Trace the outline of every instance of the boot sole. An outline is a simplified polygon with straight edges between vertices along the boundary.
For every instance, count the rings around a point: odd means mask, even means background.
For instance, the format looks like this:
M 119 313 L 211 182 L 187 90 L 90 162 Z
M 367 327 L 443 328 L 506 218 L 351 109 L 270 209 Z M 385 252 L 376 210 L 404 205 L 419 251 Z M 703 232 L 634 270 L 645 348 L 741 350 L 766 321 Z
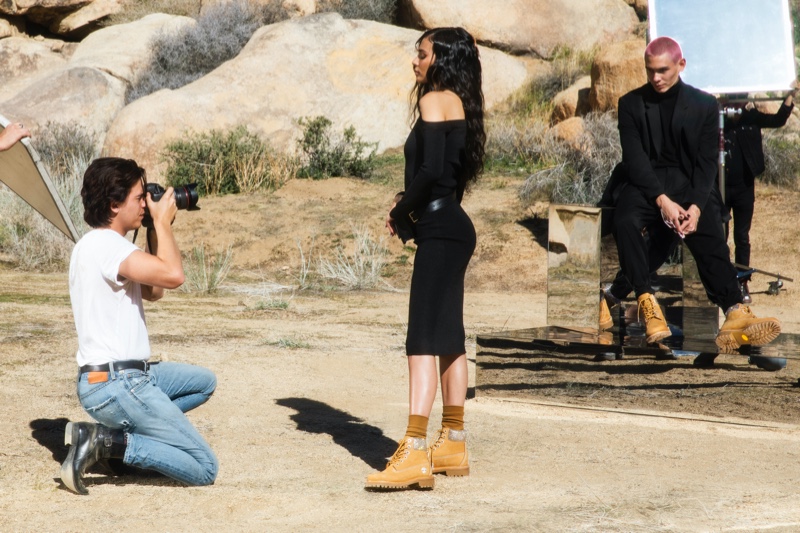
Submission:
M 420 489 L 433 489 L 435 484 L 435 480 L 432 476 L 429 478 L 420 478 L 405 482 L 371 482 L 367 481 L 365 484 L 365 489 L 386 489 L 399 490 L 412 488 L 415 484 Z
M 716 338 L 715 341 L 720 350 L 729 351 L 734 351 L 743 345 L 748 345 L 758 346 L 765 345 L 773 341 L 780 335 L 781 329 L 779 324 L 775 322 L 764 322 L 762 323 L 753 325 L 741 330 L 735 330 L 721 331 Z
M 470 472 L 469 466 L 461 466 L 457 467 L 447 467 L 433 468 L 433 474 L 443 473 L 447 476 L 459 477 L 468 476 Z
M 604 322 L 600 322 L 598 325 L 600 330 L 603 331 L 609 329 L 613 327 L 613 319 L 608 319 L 608 320 Z
M 60 472 L 62 481 L 68 489 L 78 494 L 87 495 L 88 491 L 83 484 L 79 476 L 76 478 L 72 466 L 74 462 L 77 449 L 77 445 L 79 438 L 79 430 L 77 426 L 70 421 L 65 428 L 64 444 L 69 446 L 68 455 L 62 464 Z
M 653 344 L 672 335 L 671 331 L 668 329 L 665 331 L 661 331 L 654 333 L 646 338 L 646 344 Z

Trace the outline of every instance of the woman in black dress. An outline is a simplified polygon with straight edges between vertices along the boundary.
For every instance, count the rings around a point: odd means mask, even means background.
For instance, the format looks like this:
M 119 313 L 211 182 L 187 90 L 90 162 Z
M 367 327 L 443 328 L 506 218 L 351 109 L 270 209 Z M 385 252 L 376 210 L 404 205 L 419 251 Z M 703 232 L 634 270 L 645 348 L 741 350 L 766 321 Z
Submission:
M 409 421 L 406 433 L 384 471 L 367 476 L 366 488 L 407 488 L 415 485 L 424 488 L 434 487 L 433 473 L 462 476 L 469 474 L 464 425 L 464 407 L 468 380 L 463 319 L 464 275 L 476 243 L 475 229 L 460 204 L 465 191 L 483 169 L 485 134 L 483 124 L 483 100 L 479 54 L 474 38 L 462 28 L 437 28 L 425 32 L 417 42 L 417 55 L 413 61 L 416 83 L 411 96 L 413 115 L 416 121 L 405 145 L 405 191 L 397 195 L 385 222 L 392 236 L 399 232 L 403 240 L 414 237 L 417 247 L 411 284 L 406 350 L 409 369 Z M 440 378 L 442 387 L 443 413 L 442 426 L 431 446 L 427 445 L 427 425 Z

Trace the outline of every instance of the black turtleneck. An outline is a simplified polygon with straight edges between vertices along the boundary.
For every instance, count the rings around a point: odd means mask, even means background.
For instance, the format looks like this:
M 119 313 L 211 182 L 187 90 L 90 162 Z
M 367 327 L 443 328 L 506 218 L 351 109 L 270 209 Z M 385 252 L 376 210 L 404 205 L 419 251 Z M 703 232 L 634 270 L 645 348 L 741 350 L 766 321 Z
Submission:
M 671 127 L 675 108 L 678 96 L 683 82 L 679 78 L 678 82 L 665 93 L 658 93 L 654 91 L 654 101 L 658 104 L 659 108 L 662 144 L 658 151 L 659 157 L 654 166 L 663 167 L 680 167 L 679 150 L 679 139 L 674 133 Z

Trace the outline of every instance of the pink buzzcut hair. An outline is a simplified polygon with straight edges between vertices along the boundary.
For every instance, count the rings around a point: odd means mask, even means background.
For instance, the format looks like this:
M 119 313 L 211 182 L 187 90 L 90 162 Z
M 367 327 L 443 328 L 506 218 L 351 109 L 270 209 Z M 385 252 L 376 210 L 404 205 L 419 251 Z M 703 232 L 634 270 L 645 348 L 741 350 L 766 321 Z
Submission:
M 678 63 L 683 57 L 682 51 L 680 45 L 673 39 L 669 37 L 659 37 L 650 42 L 646 48 L 644 54 L 645 58 L 659 56 L 664 54 L 668 54 L 670 58 L 674 63 Z

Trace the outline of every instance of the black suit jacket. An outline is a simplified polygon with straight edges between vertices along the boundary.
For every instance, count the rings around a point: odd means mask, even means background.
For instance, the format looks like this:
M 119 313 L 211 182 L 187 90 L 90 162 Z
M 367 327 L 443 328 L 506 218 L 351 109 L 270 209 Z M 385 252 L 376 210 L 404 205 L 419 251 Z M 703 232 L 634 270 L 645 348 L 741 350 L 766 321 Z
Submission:
M 690 187 L 684 197 L 670 199 L 687 206 L 693 204 L 703 210 L 709 195 L 715 187 L 718 170 L 719 138 L 719 114 L 716 98 L 679 80 L 681 86 L 675 106 L 671 127 L 679 143 L 678 149 L 681 169 L 690 182 Z M 651 202 L 666 191 L 654 172 L 653 163 L 658 160 L 659 154 L 650 152 L 659 150 L 662 144 L 659 108 L 655 100 L 656 92 L 647 84 L 622 96 L 619 101 L 618 122 L 624 164 L 627 169 L 629 184 L 638 187 Z
M 777 113 L 773 114 L 764 113 L 754 108 L 744 110 L 740 118 L 726 121 L 725 134 L 726 141 L 730 146 L 728 151 L 741 150 L 742 159 L 735 157 L 728 157 L 729 170 L 742 174 L 745 184 L 749 187 L 754 186 L 754 178 L 764 172 L 765 166 L 761 128 L 776 128 L 784 126 L 792 112 L 794 106 L 782 104 Z M 747 168 L 732 168 L 743 161 Z

